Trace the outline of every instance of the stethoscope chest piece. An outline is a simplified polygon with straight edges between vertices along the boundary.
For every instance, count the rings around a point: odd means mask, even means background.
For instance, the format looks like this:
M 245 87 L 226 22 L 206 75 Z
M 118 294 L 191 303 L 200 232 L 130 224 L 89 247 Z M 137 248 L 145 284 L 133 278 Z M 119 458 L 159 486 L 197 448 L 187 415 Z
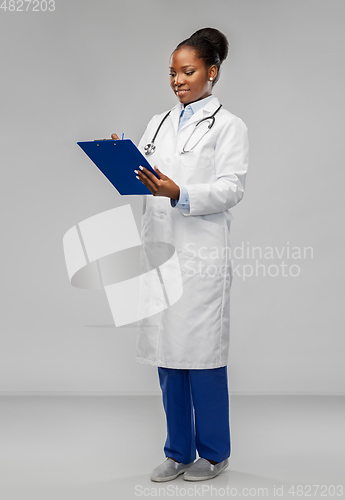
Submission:
M 156 147 L 152 142 L 150 143 L 149 143 L 144 147 L 145 155 L 149 155 L 153 154 L 156 148 Z

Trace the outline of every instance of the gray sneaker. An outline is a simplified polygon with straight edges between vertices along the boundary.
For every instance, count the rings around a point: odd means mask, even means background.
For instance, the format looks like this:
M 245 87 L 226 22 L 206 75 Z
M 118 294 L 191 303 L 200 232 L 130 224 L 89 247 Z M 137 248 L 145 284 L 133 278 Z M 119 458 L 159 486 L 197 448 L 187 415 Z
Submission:
M 183 477 L 185 480 L 194 481 L 210 479 L 216 476 L 229 465 L 229 458 L 225 459 L 225 460 L 214 465 L 207 460 L 203 458 L 199 458 L 198 460 L 194 462 L 192 466 L 185 472 Z
M 185 472 L 194 462 L 194 461 L 187 464 L 175 462 L 174 460 L 169 457 L 167 457 L 165 461 L 160 465 L 154 469 L 150 477 L 152 481 L 162 482 L 167 481 L 174 479 L 179 475 Z

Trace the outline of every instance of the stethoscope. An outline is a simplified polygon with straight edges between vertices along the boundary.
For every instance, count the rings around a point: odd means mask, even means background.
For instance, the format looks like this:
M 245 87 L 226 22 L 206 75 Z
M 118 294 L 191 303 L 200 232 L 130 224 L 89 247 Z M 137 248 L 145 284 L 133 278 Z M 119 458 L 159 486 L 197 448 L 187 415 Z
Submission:
M 204 118 L 197 122 L 195 126 L 185 144 L 180 154 L 183 154 L 191 152 L 201 140 L 210 130 L 213 126 L 215 122 L 215 116 L 222 106 L 222 103 L 214 113 L 210 116 Z M 193 134 L 201 123 L 208 120 L 211 120 L 211 122 L 208 126 L 207 130 L 205 132 L 197 142 L 196 144 L 186 151 L 185 149 L 187 145 Z M 151 142 L 144 147 L 145 155 L 149 155 L 153 154 L 156 149 L 154 142 L 161 127 L 166 119 L 170 115 L 171 109 L 164 117 L 161 122 L 155 133 L 153 138 Z

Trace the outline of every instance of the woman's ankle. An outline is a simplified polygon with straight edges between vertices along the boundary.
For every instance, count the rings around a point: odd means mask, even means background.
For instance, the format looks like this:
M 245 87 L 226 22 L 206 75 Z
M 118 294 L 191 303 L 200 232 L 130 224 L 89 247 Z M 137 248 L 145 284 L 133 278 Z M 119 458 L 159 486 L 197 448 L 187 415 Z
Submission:
M 212 460 L 206 459 L 207 460 L 213 465 L 218 464 L 216 463 L 220 463 Z

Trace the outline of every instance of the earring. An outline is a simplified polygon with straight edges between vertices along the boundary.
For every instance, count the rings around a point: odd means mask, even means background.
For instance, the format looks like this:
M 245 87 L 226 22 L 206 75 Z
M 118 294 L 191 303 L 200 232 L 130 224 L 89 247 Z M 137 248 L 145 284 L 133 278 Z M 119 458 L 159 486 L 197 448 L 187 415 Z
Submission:
M 211 77 L 210 80 L 211 81 L 214 79 Z

